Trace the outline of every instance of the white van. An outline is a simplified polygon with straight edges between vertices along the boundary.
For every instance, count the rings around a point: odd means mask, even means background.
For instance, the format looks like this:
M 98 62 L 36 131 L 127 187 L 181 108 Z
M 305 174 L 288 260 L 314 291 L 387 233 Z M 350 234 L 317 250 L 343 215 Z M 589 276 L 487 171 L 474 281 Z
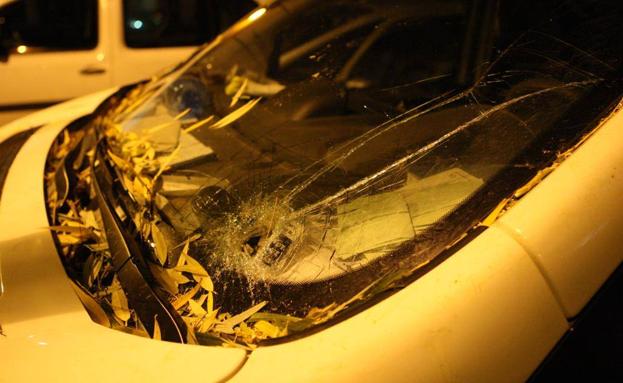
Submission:
M 62 2 L 42 0 L 0 0 L 0 108 L 6 109 L 43 106 L 99 90 L 144 79 L 165 67 L 185 59 L 198 45 L 210 40 L 256 5 L 252 0 L 219 1 L 186 0 L 183 8 L 174 0 L 66 0 Z

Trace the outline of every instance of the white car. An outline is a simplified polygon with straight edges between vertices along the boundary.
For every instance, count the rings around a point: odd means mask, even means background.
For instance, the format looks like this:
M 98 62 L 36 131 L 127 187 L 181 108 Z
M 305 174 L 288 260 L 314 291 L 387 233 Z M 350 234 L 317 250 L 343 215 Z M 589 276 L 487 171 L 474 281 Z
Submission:
M 0 129 L 0 251 L 2 287 L 0 299 L 0 381 L 198 380 L 203 381 L 399 381 L 444 382 L 523 381 L 531 377 L 622 260 L 620 228 L 623 224 L 623 57 L 621 53 L 623 4 L 617 1 L 470 1 L 291 0 L 272 2 L 247 16 L 175 70 L 146 82 L 79 98 L 16 121 Z
M 91 0 L 61 3 L 37 0 L 0 0 L 0 109 L 39 108 L 97 91 L 147 78 L 187 57 L 200 45 L 210 40 L 254 7 L 252 0 L 238 0 L 223 2 L 186 1 L 182 9 L 173 1 Z

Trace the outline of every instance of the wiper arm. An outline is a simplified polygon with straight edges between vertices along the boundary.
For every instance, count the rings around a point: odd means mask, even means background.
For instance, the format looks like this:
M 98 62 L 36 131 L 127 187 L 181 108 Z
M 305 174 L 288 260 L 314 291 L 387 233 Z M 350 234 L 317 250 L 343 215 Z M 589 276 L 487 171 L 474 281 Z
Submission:
M 158 295 L 157 291 L 152 288 L 149 282 L 154 280 L 144 259 L 138 243 L 125 229 L 120 219 L 112 206 L 115 199 L 113 192 L 113 177 L 105 159 L 99 150 L 95 150 L 99 165 L 92 168 L 93 182 L 104 226 L 105 233 L 112 258 L 113 265 L 130 304 L 149 333 L 153 335 L 156 319 L 160 328 L 162 340 L 186 343 L 186 326 L 181 318 L 166 299 Z

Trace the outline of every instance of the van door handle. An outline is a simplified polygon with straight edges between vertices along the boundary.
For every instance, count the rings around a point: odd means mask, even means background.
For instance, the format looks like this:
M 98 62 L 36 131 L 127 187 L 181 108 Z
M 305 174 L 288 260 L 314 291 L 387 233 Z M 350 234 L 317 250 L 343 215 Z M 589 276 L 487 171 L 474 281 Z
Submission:
M 105 68 L 92 66 L 88 66 L 80 70 L 80 74 L 83 75 L 98 75 L 103 74 L 107 71 L 106 70 Z

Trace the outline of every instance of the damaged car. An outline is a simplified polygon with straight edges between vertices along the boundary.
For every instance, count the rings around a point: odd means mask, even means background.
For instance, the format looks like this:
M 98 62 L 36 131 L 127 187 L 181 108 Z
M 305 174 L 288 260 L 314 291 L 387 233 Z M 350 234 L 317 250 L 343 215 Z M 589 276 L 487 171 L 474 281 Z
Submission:
M 7 380 L 162 379 L 309 381 L 520 381 L 528 379 L 572 326 L 574 320 L 622 261 L 620 228 L 623 223 L 622 79 L 623 5 L 611 0 L 549 0 L 533 4 L 514 0 L 338 1 L 285 0 L 270 2 L 252 12 L 172 71 L 143 82 L 69 101 L 16 121 L 0 129 L 0 283 L 0 354 L 4 364 L 0 377 Z

